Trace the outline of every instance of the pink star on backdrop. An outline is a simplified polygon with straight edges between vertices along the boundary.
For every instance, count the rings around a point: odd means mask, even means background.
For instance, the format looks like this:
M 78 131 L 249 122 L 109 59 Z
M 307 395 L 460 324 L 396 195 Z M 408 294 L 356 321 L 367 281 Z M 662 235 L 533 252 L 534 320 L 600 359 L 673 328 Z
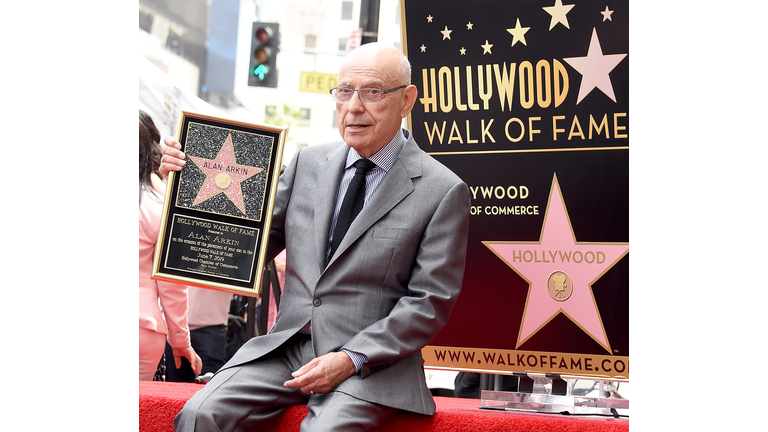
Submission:
M 576 242 L 556 176 L 553 182 L 541 235 L 539 242 L 482 242 L 525 280 L 530 284 L 517 343 L 518 347 L 548 323 L 559 313 L 564 314 L 609 352 L 610 347 L 592 291 L 591 285 L 624 256 L 629 250 L 628 243 L 592 243 Z M 549 276 L 557 270 L 569 275 L 572 281 L 572 293 L 566 301 L 557 301 L 550 296 L 548 285 Z
M 215 160 L 189 156 L 192 161 L 206 174 L 206 178 L 192 206 L 194 206 L 218 194 L 223 192 L 243 214 L 246 214 L 241 187 L 241 182 L 263 171 L 263 168 L 258 168 L 245 165 L 240 165 L 236 163 L 231 135 L 228 135 Z M 216 179 L 221 174 L 229 175 L 229 180 L 226 184 L 226 187 L 217 186 Z
M 607 5 L 605 11 L 600 12 L 603 16 L 603 22 L 605 22 L 607 20 L 613 21 L 611 16 L 614 11 L 610 10 L 609 9 Z
M 612 100 L 616 102 L 615 96 L 609 74 L 628 54 L 619 54 L 603 55 L 599 40 L 595 29 L 594 28 L 586 57 L 578 57 L 564 58 L 565 61 L 582 75 L 582 79 L 577 100 L 577 104 L 585 98 L 594 88 L 598 88 Z

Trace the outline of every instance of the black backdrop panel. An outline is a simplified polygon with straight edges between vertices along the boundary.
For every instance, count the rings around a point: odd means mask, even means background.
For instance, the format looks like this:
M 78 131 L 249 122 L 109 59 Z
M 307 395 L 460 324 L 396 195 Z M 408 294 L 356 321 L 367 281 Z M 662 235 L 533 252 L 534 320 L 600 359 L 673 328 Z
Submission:
M 412 83 L 418 87 L 419 97 L 409 119 L 409 127 L 421 147 L 460 176 L 473 192 L 466 276 L 459 301 L 448 324 L 423 351 L 427 366 L 453 369 L 498 372 L 520 371 L 629 378 L 629 77 L 628 2 L 598 3 L 572 0 L 514 1 L 403 0 L 404 49 L 412 65 Z M 546 286 L 547 280 L 525 280 L 525 272 L 497 256 L 486 243 L 519 243 L 522 249 L 541 239 L 551 192 L 556 181 L 576 243 L 626 246 L 627 251 L 615 262 L 603 262 L 604 272 L 585 289 L 594 299 L 607 344 L 600 343 L 567 313 L 557 313 L 521 342 L 519 335 L 531 291 Z

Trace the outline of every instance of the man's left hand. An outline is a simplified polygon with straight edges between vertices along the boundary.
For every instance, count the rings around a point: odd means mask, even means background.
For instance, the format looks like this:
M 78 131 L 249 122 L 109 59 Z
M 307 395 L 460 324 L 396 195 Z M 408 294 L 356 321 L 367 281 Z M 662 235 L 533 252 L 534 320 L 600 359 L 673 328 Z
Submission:
M 356 373 L 356 369 L 349 355 L 343 352 L 334 352 L 315 358 L 291 375 L 295 378 L 284 383 L 285 387 L 293 387 L 298 388 L 303 392 L 309 394 L 323 394 L 331 392 L 342 382 Z

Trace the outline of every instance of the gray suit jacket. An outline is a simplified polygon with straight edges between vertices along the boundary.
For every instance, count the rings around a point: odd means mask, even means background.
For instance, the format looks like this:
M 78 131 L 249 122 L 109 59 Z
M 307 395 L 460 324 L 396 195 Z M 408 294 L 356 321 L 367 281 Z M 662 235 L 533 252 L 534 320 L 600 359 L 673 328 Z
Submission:
M 419 148 L 411 135 L 399 157 L 369 201 L 354 221 L 331 261 L 325 267 L 325 258 L 336 195 L 348 149 L 343 141 L 300 149 L 280 178 L 269 243 L 269 260 L 285 247 L 287 258 L 285 285 L 276 322 L 269 334 L 252 339 L 240 349 L 224 368 L 244 363 L 267 354 L 284 343 L 311 319 L 314 352 L 317 357 L 343 348 L 366 354 L 369 360 L 360 372 L 339 385 L 336 390 L 367 401 L 424 414 L 434 414 L 435 405 L 425 381 L 421 350 L 445 325 L 459 293 L 463 278 L 468 230 L 470 198 L 468 187 L 459 177 Z

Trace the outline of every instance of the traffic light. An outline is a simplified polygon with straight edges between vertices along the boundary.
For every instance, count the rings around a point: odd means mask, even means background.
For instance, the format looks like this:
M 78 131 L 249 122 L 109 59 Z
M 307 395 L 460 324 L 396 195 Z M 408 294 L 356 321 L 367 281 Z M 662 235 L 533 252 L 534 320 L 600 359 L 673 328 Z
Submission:
M 279 23 L 273 23 L 253 22 L 252 41 L 250 57 L 250 66 L 248 78 L 248 85 L 276 88 L 277 84 L 276 58 L 279 51 Z

